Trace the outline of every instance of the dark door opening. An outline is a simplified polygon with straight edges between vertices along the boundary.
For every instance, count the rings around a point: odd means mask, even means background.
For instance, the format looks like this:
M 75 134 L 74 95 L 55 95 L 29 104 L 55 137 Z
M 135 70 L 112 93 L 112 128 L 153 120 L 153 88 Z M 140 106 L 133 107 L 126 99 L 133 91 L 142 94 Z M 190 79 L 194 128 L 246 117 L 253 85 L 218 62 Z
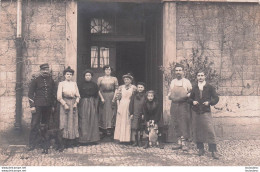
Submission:
M 116 47 L 117 47 L 116 51 L 117 61 L 116 66 L 117 70 L 116 74 L 118 79 L 119 79 L 119 83 L 123 83 L 122 79 L 122 75 L 123 75 L 127 73 L 131 73 L 134 77 L 135 82 L 139 82 L 140 81 L 145 82 L 145 55 L 145 44 L 142 42 L 119 42 L 121 43 L 117 43 Z

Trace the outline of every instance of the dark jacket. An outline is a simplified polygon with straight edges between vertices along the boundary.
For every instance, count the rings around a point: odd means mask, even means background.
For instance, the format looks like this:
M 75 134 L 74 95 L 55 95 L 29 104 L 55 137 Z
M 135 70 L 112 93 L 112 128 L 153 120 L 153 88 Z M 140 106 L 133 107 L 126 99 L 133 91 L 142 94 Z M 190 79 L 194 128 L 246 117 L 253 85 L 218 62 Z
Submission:
M 29 98 L 30 107 L 41 106 L 54 106 L 54 101 L 56 100 L 55 98 L 57 93 L 56 92 L 55 85 L 54 81 L 51 76 L 44 77 L 41 75 L 39 75 L 39 76 L 32 80 L 30 85 L 29 88 L 28 96 Z
M 193 110 L 198 113 L 201 114 L 206 112 L 210 112 L 210 106 L 203 105 L 204 102 L 208 101 L 211 106 L 218 104 L 219 98 L 214 87 L 207 83 L 206 84 L 203 89 L 202 93 L 202 97 L 200 97 L 200 91 L 198 85 L 199 84 L 194 85 L 192 89 L 191 94 L 189 98 L 189 102 L 192 106 L 192 110 Z M 200 103 L 197 105 L 193 105 L 193 101 L 197 101 Z
M 147 99 L 144 105 L 144 111 L 143 109 L 145 121 L 154 120 L 157 124 L 160 120 L 161 116 L 160 110 L 160 106 L 157 100 L 156 102 L 155 100 L 151 102 L 150 103 Z
M 132 95 L 131 100 L 129 105 L 129 109 L 130 115 L 142 115 L 143 113 L 143 109 L 145 101 L 145 93 L 143 93 L 135 92 L 133 96 Z
M 80 85 L 79 90 L 81 99 L 82 98 L 98 97 L 98 91 L 99 91 L 98 87 L 96 83 L 92 81 L 85 81 Z

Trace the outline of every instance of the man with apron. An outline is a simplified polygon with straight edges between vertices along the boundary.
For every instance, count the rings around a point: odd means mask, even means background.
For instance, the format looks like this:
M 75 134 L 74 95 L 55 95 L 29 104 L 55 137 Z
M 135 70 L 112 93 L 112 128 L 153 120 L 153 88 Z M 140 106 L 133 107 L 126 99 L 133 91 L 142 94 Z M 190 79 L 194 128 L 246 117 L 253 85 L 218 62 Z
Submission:
M 190 139 L 191 135 L 191 119 L 190 106 L 188 102 L 188 97 L 189 97 L 192 86 L 189 80 L 185 78 L 184 77 L 184 66 L 180 64 L 176 64 L 175 69 L 175 73 L 177 78 L 172 80 L 171 83 L 170 88 L 170 92 L 168 96 L 171 101 L 171 106 L 170 110 L 171 118 L 168 134 L 169 137 L 173 136 L 177 137 L 178 141 L 178 144 L 173 146 L 172 150 L 183 149 L 181 150 L 186 151 L 188 150 L 187 141 Z

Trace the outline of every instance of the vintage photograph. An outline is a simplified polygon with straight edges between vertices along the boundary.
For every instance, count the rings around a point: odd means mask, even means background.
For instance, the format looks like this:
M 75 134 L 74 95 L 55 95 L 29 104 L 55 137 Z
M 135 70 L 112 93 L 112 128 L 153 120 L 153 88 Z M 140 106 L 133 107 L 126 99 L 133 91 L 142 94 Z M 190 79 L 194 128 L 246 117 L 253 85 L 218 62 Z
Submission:
M 162 167 L 193 166 L 229 166 L 256 167 L 260 165 L 260 0 L 255 0 L 0 0 L 0 167 L 17 166 L 23 167 L 62 166 L 88 167 L 95 166 L 158 166 Z

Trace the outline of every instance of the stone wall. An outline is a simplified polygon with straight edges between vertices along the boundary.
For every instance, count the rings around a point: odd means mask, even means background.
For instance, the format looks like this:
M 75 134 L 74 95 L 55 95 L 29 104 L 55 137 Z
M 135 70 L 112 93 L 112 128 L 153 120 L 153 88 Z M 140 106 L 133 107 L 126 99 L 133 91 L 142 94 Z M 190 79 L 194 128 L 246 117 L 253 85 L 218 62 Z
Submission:
M 49 63 L 53 74 L 53 79 L 57 81 L 61 77 L 61 73 L 64 69 L 66 50 L 66 5 L 63 1 L 59 2 L 44 1 L 24 1 L 23 6 L 23 37 L 24 41 L 23 54 L 24 61 L 23 62 L 23 84 L 24 88 L 23 107 L 23 115 L 22 119 L 24 125 L 28 125 L 30 121 L 31 115 L 29 111 L 29 105 L 27 96 L 29 83 L 30 83 L 33 74 L 39 75 L 39 65 L 43 63 Z M 0 31 L 0 60 L 1 58 L 0 66 L 1 70 L 0 77 L 1 75 L 0 92 L 0 131 L 5 130 L 13 126 L 15 113 L 15 91 L 16 69 L 16 62 L 15 64 L 16 54 L 15 40 L 16 34 L 16 1 L 4 1 L 2 4 L 0 18 L 1 16 Z
M 214 67 L 221 77 L 221 81 L 218 86 L 218 92 L 221 96 L 219 103 L 213 108 L 213 114 L 217 136 L 222 139 L 247 139 L 251 138 L 260 139 L 260 133 L 259 129 L 260 125 L 260 64 L 260 4 L 245 3 L 200 3 L 189 2 L 185 3 L 177 3 L 177 22 L 176 26 L 177 32 L 177 56 L 178 60 L 192 57 L 193 51 L 198 51 L 198 55 L 204 58 L 208 57 L 210 61 L 214 61 Z
M 9 1 L 2 1 L 0 13 L 0 70 L 0 130 L 6 129 L 7 127 L 13 126 L 15 118 L 14 113 L 15 115 L 15 92 L 16 70 L 16 49 L 15 45 L 16 25 L 16 3 Z
M 215 68 L 220 75 L 221 79 L 218 91 L 221 95 L 242 96 L 253 96 L 260 95 L 260 12 L 260 5 L 256 3 L 231 3 L 191 3 L 177 3 L 177 58 L 190 58 L 192 55 L 192 50 L 198 50 L 198 56 L 207 57 L 215 63 Z

